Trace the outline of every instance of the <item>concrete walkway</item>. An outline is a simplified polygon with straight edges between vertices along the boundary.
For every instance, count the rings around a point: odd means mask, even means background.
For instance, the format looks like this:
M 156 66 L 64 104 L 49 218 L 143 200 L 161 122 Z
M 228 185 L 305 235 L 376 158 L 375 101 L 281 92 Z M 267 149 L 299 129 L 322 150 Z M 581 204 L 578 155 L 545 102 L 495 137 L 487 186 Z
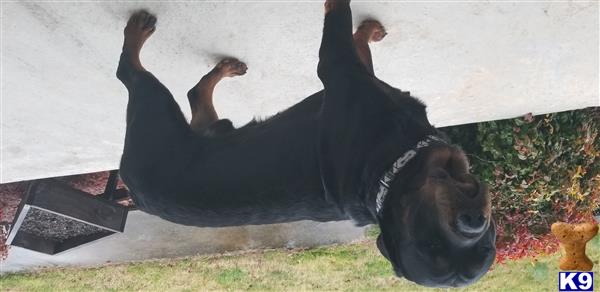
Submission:
M 281 224 L 219 228 L 202 228 L 183 226 L 170 223 L 159 218 L 139 211 L 130 212 L 124 233 L 112 235 L 106 238 L 54 255 L 48 255 L 17 247 L 11 247 L 7 260 L 0 263 L 0 273 L 30 270 L 39 267 L 64 266 L 89 266 L 98 265 L 109 262 L 115 263 L 158 258 L 168 258 L 225 252 L 227 251 L 285 247 L 289 248 L 302 247 L 309 247 L 347 242 L 362 239 L 364 235 L 364 228 L 358 228 L 348 221 L 321 223 L 303 221 L 287 224 Z
M 122 30 L 131 11 L 144 7 L 158 15 L 158 30 L 147 43 L 142 55 L 144 65 L 170 88 L 186 115 L 190 117 L 185 92 L 224 55 L 236 56 L 248 63 L 248 75 L 222 83 L 217 89 L 215 103 L 220 116 L 232 119 L 236 125 L 242 125 L 254 116 L 272 115 L 320 89 L 321 85 L 316 75 L 317 55 L 322 27 L 323 1 L 170 2 L 60 1 L 1 1 L 1 48 L 2 76 L 1 97 L 2 157 L 0 183 L 97 171 L 117 168 L 123 144 L 126 90 L 114 76 L 122 42 Z M 440 126 L 512 117 L 530 112 L 537 113 L 555 112 L 600 104 L 598 92 L 598 2 L 464 2 L 441 2 L 419 3 L 354 1 L 353 6 L 355 24 L 368 17 L 379 18 L 390 32 L 383 42 L 373 46 L 375 70 L 380 78 L 421 98 L 429 105 L 430 120 Z

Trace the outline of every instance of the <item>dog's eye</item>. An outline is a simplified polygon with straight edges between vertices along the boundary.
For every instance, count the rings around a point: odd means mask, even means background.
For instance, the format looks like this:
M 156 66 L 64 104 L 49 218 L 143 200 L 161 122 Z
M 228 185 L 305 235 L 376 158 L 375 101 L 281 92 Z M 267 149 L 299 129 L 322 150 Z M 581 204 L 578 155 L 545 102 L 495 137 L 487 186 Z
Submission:
M 492 249 L 489 245 L 481 245 L 477 247 L 477 251 L 481 254 L 485 254 L 489 253 Z
M 437 179 L 445 179 L 449 177 L 448 173 L 444 170 L 440 168 L 439 168 L 432 171 L 429 176 L 432 178 Z
M 432 251 L 438 251 L 442 249 L 442 244 L 438 242 L 434 242 L 429 245 L 429 249 Z

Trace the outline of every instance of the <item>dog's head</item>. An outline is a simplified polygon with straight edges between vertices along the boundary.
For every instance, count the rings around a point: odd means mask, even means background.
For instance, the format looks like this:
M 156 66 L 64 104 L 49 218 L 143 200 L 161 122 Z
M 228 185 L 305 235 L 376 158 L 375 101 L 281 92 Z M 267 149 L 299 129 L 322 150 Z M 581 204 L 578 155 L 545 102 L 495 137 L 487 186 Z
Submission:
M 467 285 L 477 280 L 487 272 L 495 257 L 495 241 L 496 233 L 491 214 L 490 196 L 485 185 L 469 173 L 467 160 L 463 151 L 453 146 L 444 145 L 422 149 L 408 170 L 412 174 L 400 173 L 402 177 L 393 183 L 385 201 L 379 221 L 381 233 L 377 241 L 377 245 L 382 254 L 391 262 L 397 275 L 422 285 L 434 287 L 454 287 Z

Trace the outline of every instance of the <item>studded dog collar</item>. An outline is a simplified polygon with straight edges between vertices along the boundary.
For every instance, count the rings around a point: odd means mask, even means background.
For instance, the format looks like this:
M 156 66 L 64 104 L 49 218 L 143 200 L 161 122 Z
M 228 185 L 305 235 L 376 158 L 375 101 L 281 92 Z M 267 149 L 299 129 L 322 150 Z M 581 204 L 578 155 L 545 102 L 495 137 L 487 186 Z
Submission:
M 383 205 L 389 191 L 390 185 L 398 173 L 409 161 L 413 159 L 421 148 L 427 147 L 436 142 L 447 144 L 443 139 L 432 135 L 428 135 L 425 139 L 418 142 L 415 147 L 409 150 L 402 155 L 397 159 L 389 170 L 385 172 L 379 181 L 379 190 L 376 197 L 376 212 L 378 216 L 380 215 Z

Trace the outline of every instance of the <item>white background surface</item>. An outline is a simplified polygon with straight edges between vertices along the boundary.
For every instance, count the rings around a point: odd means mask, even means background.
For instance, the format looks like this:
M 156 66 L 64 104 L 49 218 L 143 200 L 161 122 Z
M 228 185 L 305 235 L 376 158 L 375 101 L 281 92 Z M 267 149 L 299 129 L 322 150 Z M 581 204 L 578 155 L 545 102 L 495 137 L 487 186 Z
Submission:
M 322 2 L 246 2 L 242 3 L 200 2 L 16 2 L 2 2 L 1 53 L 2 72 L 1 81 L 1 183 L 6 182 L 96 171 L 117 168 L 122 148 L 125 125 L 126 90 L 114 76 L 122 41 L 122 30 L 131 11 L 144 7 L 158 15 L 158 28 L 143 50 L 142 61 L 173 93 L 189 119 L 186 91 L 224 55 L 235 56 L 248 63 L 248 75 L 221 83 L 216 91 L 215 104 L 220 115 L 229 118 L 238 126 L 255 116 L 267 116 L 292 105 L 321 88 L 316 69 L 323 13 Z M 419 2 L 355 2 L 353 6 L 355 24 L 367 17 L 377 17 L 387 27 L 389 34 L 385 40 L 372 48 L 376 74 L 383 80 L 404 90 L 409 90 L 428 104 L 431 121 L 440 126 L 512 117 L 531 112 L 535 114 L 567 110 L 600 104 L 598 92 L 598 2 Z

